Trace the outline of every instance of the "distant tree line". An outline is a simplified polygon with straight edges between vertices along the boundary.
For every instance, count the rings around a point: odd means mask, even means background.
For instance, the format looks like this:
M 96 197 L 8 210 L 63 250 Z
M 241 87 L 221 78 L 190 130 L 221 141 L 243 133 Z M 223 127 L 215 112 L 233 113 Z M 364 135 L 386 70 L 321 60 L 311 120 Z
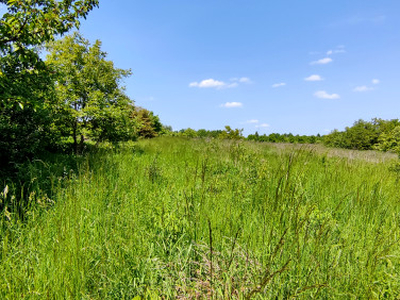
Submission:
M 243 133 L 243 129 L 234 129 L 227 125 L 224 130 L 209 130 L 203 129 L 195 130 L 191 128 L 183 129 L 174 132 L 170 131 L 168 134 L 173 136 L 177 136 L 191 138 L 204 138 L 227 139 L 233 139 L 237 140 L 244 139 Z
M 315 136 L 313 134 L 312 136 L 287 134 L 272 133 L 268 135 L 265 134 L 261 135 L 257 132 L 255 134 L 251 134 L 246 137 L 243 136 L 243 129 L 233 129 L 229 126 L 225 126 L 225 130 L 209 130 L 203 129 L 195 130 L 191 128 L 184 129 L 178 130 L 180 131 L 169 133 L 176 136 L 188 137 L 193 138 L 207 138 L 230 139 L 241 139 L 245 140 L 261 142 L 282 143 L 292 143 L 307 144 L 322 143 L 323 138 L 319 134 Z
M 317 135 L 313 135 L 309 136 L 305 135 L 294 135 L 291 133 L 286 134 L 272 133 L 268 135 L 264 134 L 260 136 L 257 131 L 255 134 L 252 134 L 248 135 L 247 140 L 262 142 L 281 143 L 285 143 L 308 144 L 313 144 L 322 142 L 322 138 L 319 134 Z
M 350 127 L 346 127 L 344 131 L 333 130 L 330 134 L 322 136 L 320 134 L 314 135 L 293 135 L 292 133 L 284 134 L 274 133 L 261 135 L 257 132 L 249 135 L 245 138 L 242 134 L 243 130 L 233 129 L 229 126 L 225 126 L 225 130 L 210 130 L 202 129 L 196 130 L 189 128 L 174 132 L 168 134 L 179 136 L 194 138 L 209 138 L 232 139 L 245 139 L 251 141 L 261 142 L 280 143 L 311 144 L 319 143 L 331 147 L 359 150 L 375 150 L 396 152 L 400 154 L 400 122 L 398 119 L 386 120 L 375 118 L 370 121 L 358 120 Z

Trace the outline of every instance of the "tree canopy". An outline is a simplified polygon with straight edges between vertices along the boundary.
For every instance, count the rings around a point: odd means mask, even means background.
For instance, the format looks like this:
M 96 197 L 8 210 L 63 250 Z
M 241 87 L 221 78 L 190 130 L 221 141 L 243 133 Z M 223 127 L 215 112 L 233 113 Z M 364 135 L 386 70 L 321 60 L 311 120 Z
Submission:
M 0 0 L 0 3 L 7 5 L 7 11 L 0 20 L 0 99 L 2 107 L 10 107 L 30 105 L 38 105 L 42 104 L 41 98 L 36 95 L 42 93 L 49 85 L 49 74 L 46 66 L 38 55 L 37 47 L 48 41 L 54 40 L 55 36 L 65 33 L 74 27 L 79 27 L 80 17 L 86 18 L 88 12 L 98 5 L 98 0 L 64 0 L 60 1 L 54 0 Z
M 56 113 L 55 123 L 62 136 L 71 136 L 73 139 L 75 152 L 78 153 L 78 143 L 82 147 L 85 139 L 89 138 L 95 141 L 123 139 L 123 136 L 132 137 L 134 128 L 126 124 L 129 120 L 129 105 L 133 106 L 133 102 L 124 94 L 124 88 L 120 85 L 123 79 L 131 74 L 130 70 L 116 68 L 112 61 L 106 60 L 106 53 L 101 50 L 101 42 L 98 40 L 92 45 L 77 32 L 47 45 L 48 54 L 46 62 L 57 74 L 55 79 L 56 105 L 53 105 Z

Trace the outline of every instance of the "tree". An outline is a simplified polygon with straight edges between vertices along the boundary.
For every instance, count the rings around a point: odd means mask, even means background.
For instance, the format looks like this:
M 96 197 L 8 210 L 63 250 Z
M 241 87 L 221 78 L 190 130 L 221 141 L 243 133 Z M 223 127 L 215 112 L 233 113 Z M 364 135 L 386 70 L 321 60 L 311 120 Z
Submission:
M 383 151 L 391 151 L 396 153 L 400 155 L 400 125 L 399 125 L 389 132 L 383 133 L 379 138 L 379 143 L 374 147 L 378 150 Z
M 27 158 L 31 158 L 39 151 L 46 148 L 49 144 L 49 137 L 50 112 L 46 103 L 51 97 L 53 82 L 52 74 L 38 54 L 38 48 L 45 42 L 53 40 L 56 35 L 63 34 L 72 28 L 79 26 L 79 18 L 86 17 L 89 11 L 98 5 L 98 0 L 86 0 L 82 1 L 70 0 L 0 0 L 1 4 L 6 6 L 7 12 L 0 18 L 0 136 L 1 170 L 9 167 L 12 162 L 18 163 Z
M 225 130 L 220 133 L 219 138 L 224 139 L 234 139 L 236 140 L 241 139 L 243 138 L 242 131 L 243 133 L 243 129 L 232 129 L 229 125 L 225 126 Z
M 38 55 L 37 47 L 46 42 L 53 40 L 55 35 L 64 34 L 72 28 L 79 26 L 79 17 L 86 17 L 89 11 L 98 5 L 98 0 L 86 0 L 82 1 L 70 0 L 0 0 L 0 3 L 7 5 L 7 11 L 0 20 L 0 75 L 1 103 L 2 107 L 13 107 L 18 105 L 22 108 L 26 105 L 33 104 L 38 106 L 42 102 L 35 95 L 37 90 L 44 89 L 48 86 L 48 71 L 45 65 Z
M 101 50 L 101 42 L 98 40 L 92 45 L 77 32 L 60 40 L 47 44 L 48 54 L 46 62 L 53 68 L 57 75 L 55 83 L 55 89 L 57 102 L 54 106 L 55 118 L 55 128 L 59 128 L 61 136 L 72 137 L 75 153 L 81 152 L 86 138 L 97 142 L 105 140 L 110 140 L 114 141 L 133 137 L 135 129 L 129 114 L 134 109 L 133 104 L 124 93 L 124 88 L 120 86 L 122 79 L 130 75 L 132 71 L 115 68 L 113 62 L 106 60 L 106 53 Z
M 194 138 L 198 136 L 197 132 L 194 129 L 188 128 L 183 132 L 183 136 L 190 138 Z
M 163 130 L 163 126 L 158 116 L 156 116 L 150 111 L 141 107 L 136 107 L 136 108 L 131 115 L 132 119 L 135 120 L 138 125 L 138 136 L 145 138 L 152 138 L 157 136 L 161 134 Z
M 377 141 L 379 136 L 379 134 L 376 127 L 373 123 L 365 121 L 360 119 L 354 123 L 352 127 L 346 127 L 345 134 L 345 142 L 346 148 L 357 150 L 370 150 Z

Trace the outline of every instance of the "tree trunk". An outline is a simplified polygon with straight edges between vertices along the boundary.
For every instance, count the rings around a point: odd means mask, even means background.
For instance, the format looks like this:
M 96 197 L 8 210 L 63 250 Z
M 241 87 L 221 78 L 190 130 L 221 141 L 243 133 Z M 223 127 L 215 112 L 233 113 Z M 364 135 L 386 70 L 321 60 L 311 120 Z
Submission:
M 78 150 L 77 135 L 77 122 L 74 122 L 73 127 L 73 132 L 74 148 L 74 154 L 76 155 L 78 154 Z
M 83 153 L 84 141 L 84 136 L 82 133 L 81 135 L 79 149 L 79 154 L 82 154 Z

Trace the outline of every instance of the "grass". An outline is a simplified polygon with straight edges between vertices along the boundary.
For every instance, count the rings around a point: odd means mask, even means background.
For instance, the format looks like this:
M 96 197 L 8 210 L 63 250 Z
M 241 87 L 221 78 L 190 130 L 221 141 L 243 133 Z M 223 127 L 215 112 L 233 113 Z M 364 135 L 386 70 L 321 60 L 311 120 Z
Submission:
M 46 164 L 38 162 L 31 166 L 30 178 L 47 178 L 47 193 L 41 192 L 40 183 L 30 196 L 32 202 L 23 219 L 17 217 L 17 210 L 9 209 L 2 213 L 0 224 L 0 299 L 25 298 L 29 299 L 56 298 L 96 299 L 171 298 L 228 298 L 247 299 L 280 298 L 332 298 L 336 299 L 367 298 L 400 298 L 400 268 L 399 264 L 400 212 L 397 173 L 389 171 L 390 159 L 369 161 L 355 156 L 335 155 L 323 148 L 303 147 L 276 147 L 259 143 L 167 138 L 151 140 L 144 140 L 121 149 L 88 155 L 81 161 L 76 171 L 68 171 L 56 176 L 49 171 L 42 174 Z M 0 200 L 12 204 L 10 192 L 3 193 Z

